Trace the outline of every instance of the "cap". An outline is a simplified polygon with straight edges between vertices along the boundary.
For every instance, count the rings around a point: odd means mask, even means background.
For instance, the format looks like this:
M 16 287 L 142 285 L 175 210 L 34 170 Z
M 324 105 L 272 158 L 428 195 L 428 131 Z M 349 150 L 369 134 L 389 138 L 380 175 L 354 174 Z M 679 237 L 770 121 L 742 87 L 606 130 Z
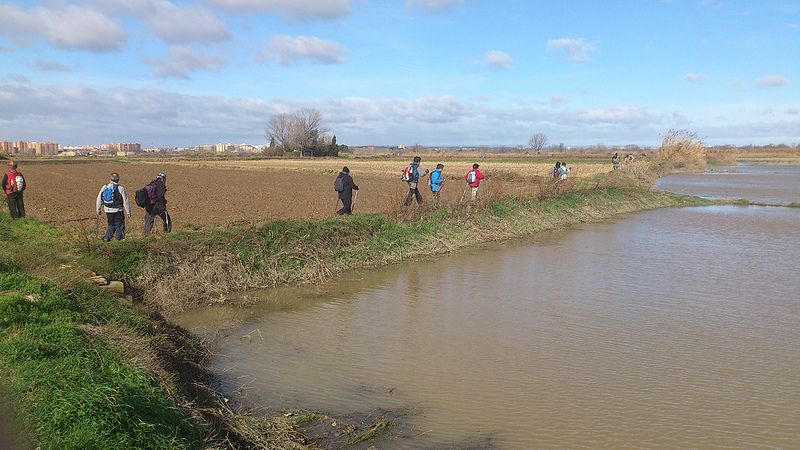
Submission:
M 117 173 L 111 173 L 110 178 L 110 180 L 116 183 L 117 182 L 119 182 L 120 178 L 119 174 Z

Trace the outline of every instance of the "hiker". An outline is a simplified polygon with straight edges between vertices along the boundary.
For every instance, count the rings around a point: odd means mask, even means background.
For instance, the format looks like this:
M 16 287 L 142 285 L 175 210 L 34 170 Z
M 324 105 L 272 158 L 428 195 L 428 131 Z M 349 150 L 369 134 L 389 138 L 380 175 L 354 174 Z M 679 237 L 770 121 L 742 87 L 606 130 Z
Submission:
M 96 209 L 97 215 L 101 215 L 101 207 L 106 212 L 108 226 L 102 241 L 110 242 L 114 236 L 118 240 L 123 240 L 125 231 L 125 213 L 130 219 L 131 215 L 131 209 L 125 188 L 119 184 L 120 177 L 118 173 L 111 173 L 109 183 L 101 187 L 96 202 Z
M 23 193 L 26 187 L 26 183 L 22 173 L 17 170 L 17 163 L 14 161 L 8 161 L 8 170 L 4 173 L 2 181 L 2 188 L 7 197 L 7 201 L 11 217 L 14 218 L 25 218 L 25 211 Z
M 554 179 L 559 179 L 560 175 L 560 172 L 561 162 L 557 161 L 554 167 L 555 168 L 551 168 L 550 173 L 552 174 Z
M 633 163 L 634 159 L 634 155 L 632 154 L 627 154 L 625 157 L 625 162 L 626 164 L 630 164 Z
M 165 184 L 166 180 L 166 173 L 160 172 L 155 179 L 148 184 L 145 188 L 149 202 L 145 209 L 145 215 L 144 236 L 149 235 L 154 225 L 155 216 L 159 216 L 163 222 L 163 230 L 167 233 L 171 232 L 172 224 L 170 216 L 166 209 L 167 202 L 165 195 L 167 189 Z
M 354 182 L 350 174 L 349 168 L 345 165 L 334 183 L 334 187 L 338 194 L 338 198 L 342 201 L 343 207 L 336 212 L 337 215 L 348 215 L 352 214 L 352 210 L 353 190 L 359 191 L 359 187 Z
M 618 152 L 615 152 L 611 159 L 612 166 L 612 170 L 617 171 L 615 170 L 619 170 L 620 166 L 620 158 L 618 154 Z
M 444 182 L 445 181 L 442 172 L 444 165 L 439 162 L 434 170 L 429 177 L 429 183 L 430 189 L 435 200 L 438 201 L 440 196 L 441 189 Z
M 403 205 L 406 206 L 410 206 L 415 197 L 418 204 L 423 203 L 423 198 L 420 193 L 418 187 L 419 178 L 427 175 L 430 172 L 426 169 L 424 173 L 420 175 L 420 167 L 421 157 L 415 156 L 412 162 L 404 169 L 401 180 L 408 182 L 409 191 Z
M 562 162 L 558 170 L 559 180 L 564 181 L 567 179 L 567 175 L 569 172 L 566 162 Z
M 476 201 L 478 190 L 480 183 L 484 178 L 484 176 L 479 169 L 479 164 L 474 163 L 471 170 L 466 173 L 465 178 L 468 184 L 471 189 L 471 201 L 474 202 Z

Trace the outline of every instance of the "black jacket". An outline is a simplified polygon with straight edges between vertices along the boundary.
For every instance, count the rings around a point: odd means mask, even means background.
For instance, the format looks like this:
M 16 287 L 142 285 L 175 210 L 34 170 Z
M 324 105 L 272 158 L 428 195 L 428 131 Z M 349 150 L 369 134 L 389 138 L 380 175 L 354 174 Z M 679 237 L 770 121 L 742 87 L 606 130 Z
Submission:
M 345 199 L 352 198 L 352 190 L 359 190 L 359 188 L 354 182 L 352 178 L 348 173 L 344 172 L 340 172 L 339 177 L 342 178 L 343 184 L 343 190 L 338 193 L 339 199 Z

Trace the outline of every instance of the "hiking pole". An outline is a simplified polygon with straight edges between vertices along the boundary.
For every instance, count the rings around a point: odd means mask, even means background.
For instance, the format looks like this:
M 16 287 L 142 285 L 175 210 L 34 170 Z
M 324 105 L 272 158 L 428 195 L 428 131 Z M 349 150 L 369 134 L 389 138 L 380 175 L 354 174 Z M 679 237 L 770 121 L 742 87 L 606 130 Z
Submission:
M 353 212 L 355 205 L 357 201 L 359 190 L 355 190 L 354 198 L 351 207 L 351 213 Z
M 334 212 L 338 212 L 338 204 L 340 200 L 337 195 L 337 197 L 334 208 Z
M 467 190 L 469 186 L 469 184 L 466 184 L 464 189 L 462 193 L 462 195 L 459 201 L 459 204 L 462 204 Z

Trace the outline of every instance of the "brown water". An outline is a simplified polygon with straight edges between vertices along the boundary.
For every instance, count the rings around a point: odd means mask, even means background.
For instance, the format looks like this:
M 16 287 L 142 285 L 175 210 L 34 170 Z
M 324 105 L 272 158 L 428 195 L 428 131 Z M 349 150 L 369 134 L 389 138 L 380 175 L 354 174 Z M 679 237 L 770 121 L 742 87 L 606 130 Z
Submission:
M 385 270 L 356 274 L 318 288 L 298 288 L 269 291 L 254 308 L 216 308 L 185 317 L 184 323 L 200 332 L 225 328 L 211 367 L 223 375 L 229 389 L 246 393 L 245 402 L 276 408 L 303 407 L 341 413 L 369 412 L 383 408 L 408 412 L 390 438 L 377 444 L 382 448 L 493 447 L 497 448 L 744 447 L 799 448 L 800 440 L 800 208 L 716 206 L 644 212 L 608 223 L 586 225 L 531 241 L 406 264 Z

